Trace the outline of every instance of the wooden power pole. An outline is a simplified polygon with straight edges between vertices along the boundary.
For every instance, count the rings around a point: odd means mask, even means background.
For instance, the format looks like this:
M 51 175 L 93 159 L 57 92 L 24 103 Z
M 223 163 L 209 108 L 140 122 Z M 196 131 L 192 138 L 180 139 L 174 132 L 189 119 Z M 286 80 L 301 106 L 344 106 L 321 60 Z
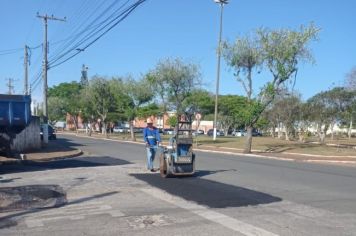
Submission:
M 43 124 L 44 122 L 43 131 L 43 141 L 46 145 L 48 142 L 48 119 L 47 98 L 47 93 L 48 87 L 47 82 L 47 78 L 48 62 L 47 58 L 48 50 L 47 33 L 48 23 L 47 25 L 48 20 L 52 20 L 63 21 L 67 20 L 65 18 L 61 19 L 57 18 L 52 15 L 51 16 L 45 15 L 39 15 L 37 12 L 37 17 L 43 19 L 45 28 L 44 31 L 44 41 L 43 46 L 44 50 L 43 67 L 43 74 L 42 72 L 43 80 Z
M 48 91 L 47 78 L 48 62 L 47 58 L 48 50 L 47 33 L 48 23 L 47 25 L 48 20 L 66 21 L 66 18 L 60 19 L 61 18 L 57 18 L 52 15 L 51 16 L 45 15 L 41 15 L 37 14 L 37 17 L 43 19 L 45 28 L 44 31 L 44 44 L 43 42 L 44 49 L 43 68 L 43 74 L 42 72 L 43 80 L 43 112 L 45 120 L 45 123 L 47 123 L 48 114 L 47 103 L 47 89 Z

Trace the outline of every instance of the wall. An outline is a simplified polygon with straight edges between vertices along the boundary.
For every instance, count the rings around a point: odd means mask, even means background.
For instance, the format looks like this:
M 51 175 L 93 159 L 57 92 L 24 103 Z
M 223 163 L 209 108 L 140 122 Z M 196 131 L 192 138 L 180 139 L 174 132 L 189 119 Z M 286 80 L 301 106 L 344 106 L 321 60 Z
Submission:
M 31 122 L 21 133 L 17 134 L 15 140 L 14 138 L 13 143 L 11 146 L 11 150 L 15 152 L 23 152 L 35 149 L 39 149 L 41 148 L 40 129 L 40 121 L 39 117 L 36 117 L 32 116 L 31 121 Z

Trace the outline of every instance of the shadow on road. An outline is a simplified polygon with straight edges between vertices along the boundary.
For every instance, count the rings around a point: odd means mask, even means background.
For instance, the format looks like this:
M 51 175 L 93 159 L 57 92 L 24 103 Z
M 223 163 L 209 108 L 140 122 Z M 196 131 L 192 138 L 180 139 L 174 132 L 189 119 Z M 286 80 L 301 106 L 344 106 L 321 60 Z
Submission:
M 14 180 L 23 179 L 19 177 L 15 178 L 7 179 L 2 179 L 4 178 L 0 176 L 0 183 L 10 183 L 16 181 Z
M 73 205 L 78 204 L 95 199 L 100 198 L 101 198 L 117 194 L 120 192 L 118 191 L 112 191 L 110 192 L 109 192 L 101 194 L 94 195 L 78 199 L 68 202 L 66 205 Z
M 79 147 L 86 146 L 85 144 L 81 144 L 74 142 L 71 140 L 66 138 L 60 137 L 59 137 L 55 140 L 50 140 L 49 143 L 50 144 L 52 143 L 58 145 L 58 144 L 64 147 L 66 147 L 72 149 L 76 149 L 76 147 Z
M 109 166 L 123 165 L 132 163 L 121 159 L 104 156 L 91 156 L 87 157 L 83 156 L 85 157 L 81 157 L 59 160 L 42 162 L 30 161 L 26 161 L 22 164 L 16 165 L 0 165 L 0 174 L 5 174 L 23 172 L 42 171 L 50 169 L 60 169 L 71 168 L 86 167 Z
M 213 208 L 241 207 L 244 206 L 266 204 L 282 201 L 282 199 L 268 194 L 240 187 L 204 179 L 194 177 L 186 178 L 170 178 L 166 179 L 162 178 L 158 175 L 148 174 L 132 174 L 130 175 L 152 186 L 163 190 L 173 195 L 183 198 L 188 201 L 193 201 L 200 205 L 204 205 Z
M 203 176 L 215 174 L 225 172 L 237 172 L 237 170 L 235 169 L 229 169 L 225 170 L 213 170 L 215 171 L 209 170 L 197 170 L 194 175 L 196 177 L 203 177 Z

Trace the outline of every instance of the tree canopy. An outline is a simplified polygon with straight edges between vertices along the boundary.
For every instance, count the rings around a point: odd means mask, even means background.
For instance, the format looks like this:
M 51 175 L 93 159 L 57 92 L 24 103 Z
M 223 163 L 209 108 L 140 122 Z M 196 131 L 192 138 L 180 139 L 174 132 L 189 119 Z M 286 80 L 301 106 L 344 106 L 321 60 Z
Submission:
M 263 112 L 274 99 L 283 84 L 294 76 L 295 76 L 298 68 L 298 63 L 312 61 L 312 56 L 308 46 L 310 42 L 316 39 L 319 29 L 312 24 L 307 27 L 301 26 L 299 31 L 284 29 L 277 30 L 263 29 L 259 29 L 252 35 L 245 37 L 240 37 L 236 39 L 234 43 L 225 43 L 223 55 L 228 65 L 234 69 L 236 78 L 242 85 L 245 90 L 248 102 L 246 109 L 246 117 L 247 137 L 244 152 L 247 153 L 251 152 L 252 136 L 252 130 Z M 257 96 L 254 96 L 253 76 L 253 72 L 262 67 L 266 67 L 273 76 L 259 91 Z

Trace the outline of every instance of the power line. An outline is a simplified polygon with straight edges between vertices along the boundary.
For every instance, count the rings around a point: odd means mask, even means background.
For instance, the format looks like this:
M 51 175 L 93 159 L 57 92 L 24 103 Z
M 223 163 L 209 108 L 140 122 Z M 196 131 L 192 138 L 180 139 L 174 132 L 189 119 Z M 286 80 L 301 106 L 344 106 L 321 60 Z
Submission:
M 84 33 L 86 33 L 84 32 L 92 27 L 93 24 L 96 27 L 94 24 L 96 19 L 87 24 L 87 26 L 82 30 L 79 29 L 86 23 L 90 21 L 88 20 L 93 17 L 91 16 L 95 16 L 95 12 L 99 10 L 104 4 L 105 0 L 102 1 L 98 3 L 101 3 L 95 8 L 94 12 L 90 12 L 89 16 L 77 26 L 71 32 L 72 35 L 67 38 L 71 38 L 73 37 L 77 38 Z M 61 47 L 59 47 L 53 55 L 56 55 L 54 58 L 59 54 L 65 52 L 71 45 L 75 43 L 76 40 L 70 40 Z M 109 8 L 106 8 L 100 15 L 110 10 Z M 50 57 L 50 60 L 53 60 L 53 57 L 54 56 Z M 75 22 L 75 19 L 71 20 Z M 83 13 L 85 13 L 84 10 Z
M 18 53 L 23 51 L 23 48 L 14 48 L 16 49 L 12 49 L 0 50 L 0 56 L 2 55 L 6 55 Z M 31 49 L 36 49 L 40 47 L 41 45 L 34 47 L 27 47 Z
M 34 75 L 31 84 L 30 82 L 30 87 L 34 90 L 37 86 L 41 78 L 42 74 L 42 69 L 40 69 L 35 76 Z
M 73 47 L 71 51 L 67 51 L 66 54 L 63 54 L 58 58 L 49 62 L 49 67 L 52 68 L 56 67 L 66 62 L 80 53 L 85 50 L 101 38 L 121 22 L 125 19 L 140 5 L 146 1 L 147 0 L 139 0 L 126 9 L 119 15 L 113 20 L 112 20 L 103 27 L 94 33 L 94 34 L 98 34 L 106 28 L 104 27 L 110 27 L 108 28 L 93 40 L 88 43 L 88 44 L 81 48 L 75 48 L 76 52 L 65 59 L 55 64 L 52 63 L 54 63 L 67 55 L 73 51 Z M 91 38 L 87 38 L 81 43 L 83 43 L 89 39 Z M 93 34 L 91 37 L 94 36 Z M 112 24 L 111 26 L 109 25 Z
M 60 51 L 62 54 L 55 56 L 50 59 L 50 62 L 53 63 L 57 61 L 65 56 L 69 53 L 73 52 L 75 50 L 83 43 L 87 40 L 88 40 L 103 29 L 102 25 L 109 21 L 114 15 L 117 12 L 123 8 L 130 0 L 127 0 L 124 4 L 120 6 L 120 8 L 115 11 L 111 15 L 101 22 L 93 27 L 90 27 L 97 21 L 105 15 L 105 13 L 109 12 L 117 2 L 118 1 L 115 1 L 108 6 L 101 12 L 99 16 L 98 16 L 87 25 L 84 29 L 79 32 L 79 36 L 83 34 L 90 29 L 93 28 L 92 30 L 85 35 L 78 41 L 71 41 L 66 44 Z M 101 26 L 102 28 L 98 30 Z
M 0 53 L 4 52 L 8 52 L 11 51 L 9 52 L 14 51 L 18 51 L 24 49 L 22 48 L 13 48 L 15 49 L 10 49 L 0 50 Z
M 15 49 L 1 50 L 0 52 L 0 56 L 5 55 L 13 54 L 18 53 L 24 49 L 22 48 L 17 48 L 19 49 Z

